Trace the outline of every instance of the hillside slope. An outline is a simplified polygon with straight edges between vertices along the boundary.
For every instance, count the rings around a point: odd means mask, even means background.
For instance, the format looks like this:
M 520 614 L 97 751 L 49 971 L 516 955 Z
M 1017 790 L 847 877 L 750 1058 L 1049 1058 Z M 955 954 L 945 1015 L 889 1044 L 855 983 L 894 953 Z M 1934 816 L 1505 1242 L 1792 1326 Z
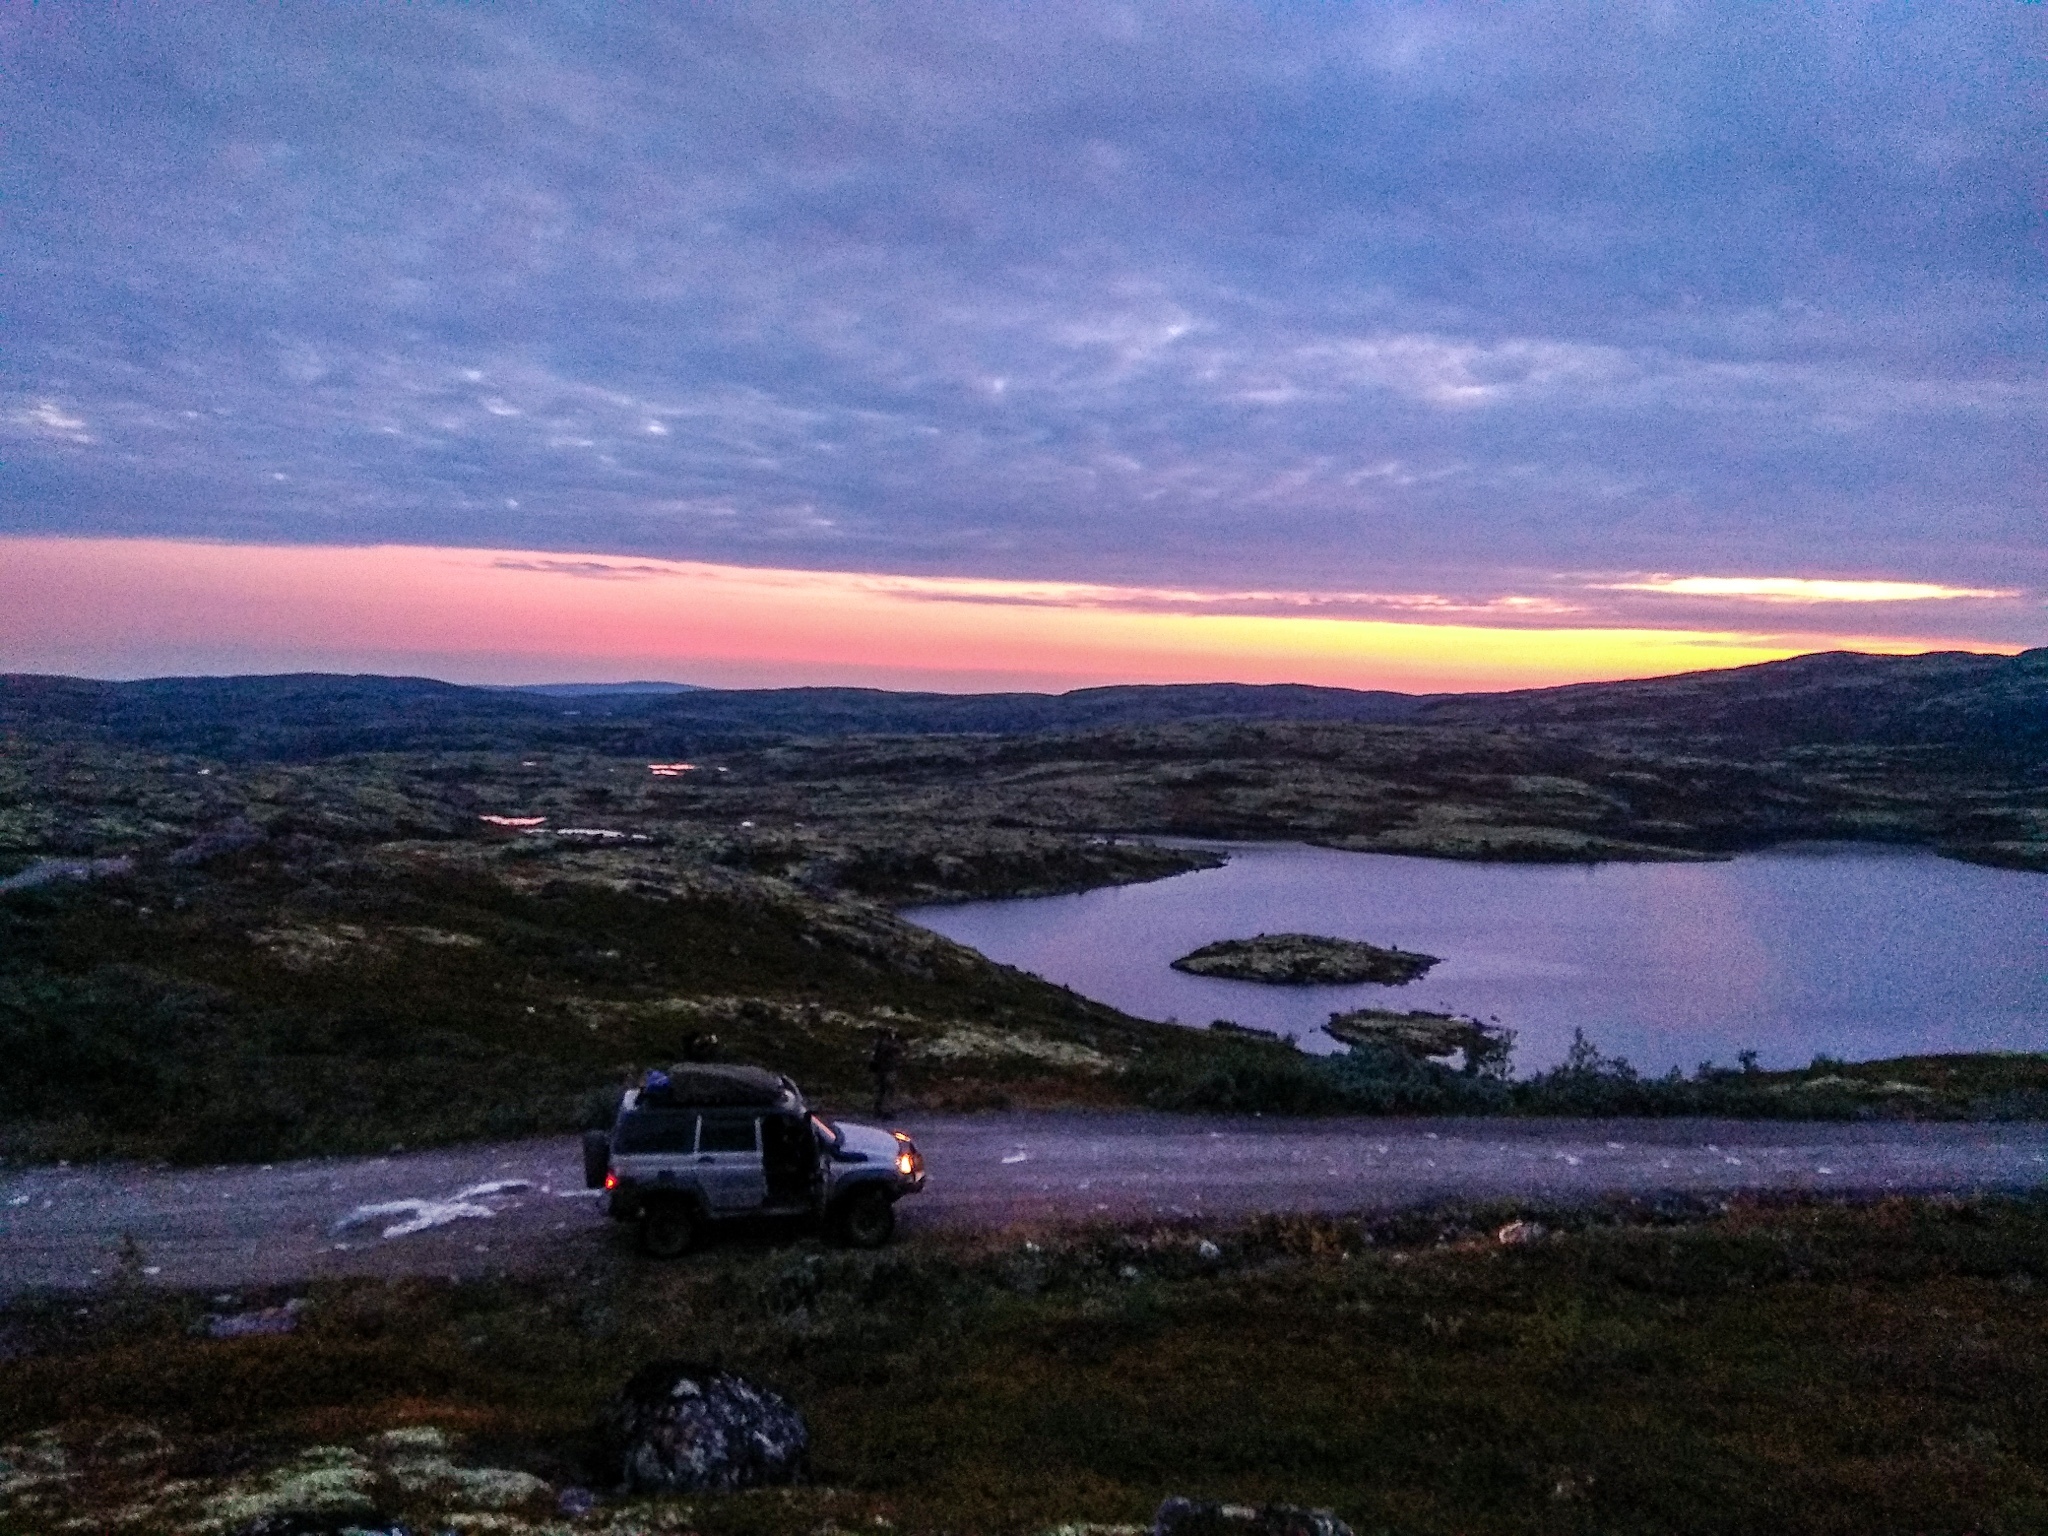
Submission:
M 1952 652 L 1897 657 L 1838 652 L 1814 654 L 1751 666 L 1647 680 L 1418 700 L 1415 719 L 1432 724 L 1576 728 L 1671 737 L 1685 736 L 1769 748 L 1803 745 L 1945 745 L 2035 757 L 2048 749 L 2048 647 L 2008 657 Z

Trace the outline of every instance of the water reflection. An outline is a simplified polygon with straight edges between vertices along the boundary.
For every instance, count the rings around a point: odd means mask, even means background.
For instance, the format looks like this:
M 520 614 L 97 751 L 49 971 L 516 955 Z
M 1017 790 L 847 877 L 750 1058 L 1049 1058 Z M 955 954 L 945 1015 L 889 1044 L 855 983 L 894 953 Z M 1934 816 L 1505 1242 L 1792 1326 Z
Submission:
M 1767 1066 L 1803 1065 L 1818 1052 L 1854 1060 L 1927 1051 L 2048 1049 L 2048 877 L 1965 865 L 1916 850 L 1853 845 L 1800 845 L 1714 864 L 1555 866 L 1467 863 L 1262 844 L 1232 846 L 1228 865 L 1146 885 L 1057 897 L 912 909 L 907 917 L 992 956 L 1138 1015 L 1202 1025 L 1217 1017 L 1296 1033 L 1308 1049 L 1334 1049 L 1316 1030 L 1331 1011 L 1365 1006 L 1422 1007 L 1498 1017 L 1521 1034 L 1515 1061 L 1524 1072 L 1560 1059 L 1575 1027 L 1650 1071 L 1733 1057 L 1753 1047 Z M 1304 930 L 1437 954 L 1445 962 L 1412 985 L 1276 988 L 1179 974 L 1167 962 L 1213 939 Z

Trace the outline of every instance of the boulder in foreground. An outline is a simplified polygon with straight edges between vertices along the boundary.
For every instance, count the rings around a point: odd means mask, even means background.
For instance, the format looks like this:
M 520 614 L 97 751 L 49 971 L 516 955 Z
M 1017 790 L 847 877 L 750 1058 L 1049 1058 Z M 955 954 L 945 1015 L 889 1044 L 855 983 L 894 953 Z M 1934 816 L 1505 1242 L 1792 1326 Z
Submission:
M 600 1424 L 607 1474 L 622 1493 L 681 1493 L 722 1492 L 797 1482 L 807 1473 L 810 1436 L 804 1417 L 783 1397 L 741 1376 L 715 1368 L 674 1360 L 651 1363 L 636 1373 L 605 1407 Z

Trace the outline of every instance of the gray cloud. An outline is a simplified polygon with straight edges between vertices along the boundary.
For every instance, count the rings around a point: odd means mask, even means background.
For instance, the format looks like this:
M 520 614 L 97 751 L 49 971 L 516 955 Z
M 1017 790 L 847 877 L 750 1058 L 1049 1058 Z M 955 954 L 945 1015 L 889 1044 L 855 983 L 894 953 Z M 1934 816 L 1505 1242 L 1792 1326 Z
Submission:
M 433 542 L 904 572 L 1240 589 L 1426 591 L 1476 605 L 1589 573 L 1842 574 L 2048 590 L 2038 445 L 2048 427 L 2048 331 L 2038 190 L 2040 7 L 1772 9 L 1662 5 L 1600 19 L 1577 8 L 992 6 L 269 10 L 190 6 L 95 16 L 20 10 L 3 23 L 1 223 L 0 528 L 294 541 Z M 2029 599 L 1971 621 L 1985 638 L 2042 639 L 2041 605 Z M 1954 611 L 1887 615 L 1954 634 Z

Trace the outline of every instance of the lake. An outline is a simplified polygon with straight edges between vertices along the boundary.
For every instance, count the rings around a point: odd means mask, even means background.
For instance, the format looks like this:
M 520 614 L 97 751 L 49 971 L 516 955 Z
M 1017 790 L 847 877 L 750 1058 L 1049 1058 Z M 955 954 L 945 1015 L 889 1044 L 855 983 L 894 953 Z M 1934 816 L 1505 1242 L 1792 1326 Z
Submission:
M 1494 1018 L 1518 1032 L 1515 1066 L 1524 1074 L 1560 1061 L 1578 1026 L 1604 1051 L 1656 1073 L 1710 1059 L 1729 1067 L 1740 1049 L 1756 1049 L 1764 1067 L 1804 1066 L 1817 1053 L 1853 1060 L 1919 1053 L 2048 1049 L 2048 875 L 1960 864 L 1922 850 L 1854 844 L 1799 844 L 1716 863 L 1559 865 L 1480 863 L 1334 851 L 1293 844 L 1198 844 L 1229 853 L 1227 865 L 1146 884 L 1061 896 L 912 908 L 903 916 L 989 956 L 1141 1017 L 1203 1026 L 1216 1018 L 1295 1034 L 1307 1050 L 1338 1049 L 1318 1028 L 1331 1012 L 1369 1006 L 1450 1011 Z M 1441 956 L 1443 963 L 1410 985 L 1286 987 L 1187 976 L 1168 962 L 1212 940 L 1291 931 L 1355 939 Z

